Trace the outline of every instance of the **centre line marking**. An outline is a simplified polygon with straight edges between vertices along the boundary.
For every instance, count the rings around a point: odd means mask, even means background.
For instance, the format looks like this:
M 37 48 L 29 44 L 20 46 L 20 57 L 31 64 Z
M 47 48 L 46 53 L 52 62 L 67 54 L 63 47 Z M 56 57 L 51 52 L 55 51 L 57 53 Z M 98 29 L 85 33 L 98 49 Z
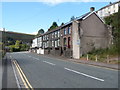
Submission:
M 82 73 L 68 68 L 63 67 L 65 68 L 63 69 L 67 69 L 65 70 L 71 71 L 78 74 L 88 77 L 93 79 L 98 80 L 103 82 L 104 80 L 93 76 Z
M 39 60 L 39 59 L 28 55 L 28 57 L 38 60 Z
M 55 64 L 45 61 L 42 62 L 44 62 L 51 65 L 55 65 Z
M 34 59 L 39 60 L 38 58 L 33 57 Z

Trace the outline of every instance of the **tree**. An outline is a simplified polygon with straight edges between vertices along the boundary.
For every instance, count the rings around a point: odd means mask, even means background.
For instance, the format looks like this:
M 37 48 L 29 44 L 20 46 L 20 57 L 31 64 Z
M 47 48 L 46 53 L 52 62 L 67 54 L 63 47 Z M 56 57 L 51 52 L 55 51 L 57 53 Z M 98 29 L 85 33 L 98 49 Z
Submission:
M 16 39 L 15 47 L 16 51 L 19 51 L 21 47 L 20 48 L 21 41 L 17 40 Z
M 111 25 L 113 30 L 112 29 L 112 34 L 114 39 L 114 43 L 117 44 L 120 37 L 119 33 L 120 35 L 120 18 L 119 20 L 120 16 L 120 9 L 119 9 L 118 13 L 116 13 L 112 15 L 105 18 L 105 23 L 109 25 Z
M 70 20 L 71 21 L 75 20 L 75 17 L 73 15 Z
M 54 29 L 58 27 L 57 22 L 53 22 L 53 23 L 48 30 L 48 31 Z
M 44 29 L 40 29 L 37 34 L 38 35 L 44 34 Z
M 112 46 L 113 49 L 110 49 L 116 51 L 117 53 L 120 53 L 120 47 L 119 48 L 120 44 L 120 18 L 119 20 L 120 16 L 120 7 L 118 13 L 116 13 L 107 17 L 105 17 L 105 23 L 112 26 L 112 30 L 113 40 L 114 44 Z M 112 50 L 112 52 L 113 52 L 113 51 Z M 118 52 L 118 51 L 119 51 L 119 52 Z
M 65 24 L 63 23 L 62 21 L 61 26 Z

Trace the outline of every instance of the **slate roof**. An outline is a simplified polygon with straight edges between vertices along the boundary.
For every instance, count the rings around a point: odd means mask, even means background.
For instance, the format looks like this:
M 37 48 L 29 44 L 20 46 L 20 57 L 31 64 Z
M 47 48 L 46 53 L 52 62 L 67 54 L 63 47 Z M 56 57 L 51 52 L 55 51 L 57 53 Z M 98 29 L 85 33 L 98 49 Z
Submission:
M 48 31 L 45 33 L 39 36 L 42 36 L 50 33 L 60 29 L 67 26 L 68 25 L 72 24 L 73 21 L 70 21 L 68 22 L 63 25 L 56 28 L 52 30 Z M 87 17 L 93 13 L 97 14 L 94 12 L 93 10 L 93 12 L 89 12 L 78 17 L 74 19 L 74 20 L 78 21 L 76 20 L 81 20 L 86 17 Z

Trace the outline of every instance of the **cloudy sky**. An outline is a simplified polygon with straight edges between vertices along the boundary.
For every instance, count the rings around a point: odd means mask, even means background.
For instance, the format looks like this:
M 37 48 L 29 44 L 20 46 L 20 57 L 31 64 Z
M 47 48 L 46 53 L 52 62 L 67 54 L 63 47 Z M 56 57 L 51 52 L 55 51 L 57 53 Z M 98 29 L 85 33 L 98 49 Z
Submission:
M 1 9 L 0 12 L 2 16 L 0 16 L 0 20 L 2 17 L 2 21 L 0 24 L 0 28 L 3 27 L 10 31 L 20 32 L 25 33 L 34 33 L 38 31 L 38 30 L 42 28 L 46 31 L 51 25 L 53 21 L 56 21 L 58 24 L 59 25 L 63 22 L 65 23 L 70 21 L 70 18 L 73 16 L 77 17 L 88 12 L 90 7 L 95 7 L 96 11 L 104 6 L 109 4 L 109 2 L 118 1 L 116 0 L 2 0 L 2 1 L 0 4 Z

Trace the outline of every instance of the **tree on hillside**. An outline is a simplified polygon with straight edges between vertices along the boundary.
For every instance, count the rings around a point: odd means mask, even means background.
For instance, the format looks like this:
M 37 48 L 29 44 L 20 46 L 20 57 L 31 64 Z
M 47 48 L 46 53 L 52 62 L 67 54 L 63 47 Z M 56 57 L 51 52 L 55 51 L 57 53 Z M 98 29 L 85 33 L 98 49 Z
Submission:
M 18 49 L 20 48 L 21 41 L 17 40 L 16 39 L 15 48 Z
M 114 39 L 114 43 L 117 44 L 117 43 L 120 38 L 120 34 L 119 36 L 120 32 L 120 18 L 119 20 L 120 16 L 120 8 L 118 12 L 119 13 L 116 13 L 112 15 L 105 18 L 105 23 L 112 26 L 112 34 Z
M 57 22 L 53 22 L 53 23 L 48 30 L 48 31 L 54 29 L 58 27 Z
M 117 52 L 117 54 L 120 53 L 120 46 L 119 48 L 120 42 L 120 18 L 119 20 L 120 16 L 120 7 L 118 13 L 116 13 L 112 15 L 105 18 L 105 23 L 111 26 L 112 26 L 112 30 L 113 40 L 114 44 L 110 47 L 112 48 L 114 48 L 110 50 L 113 50 L 110 52 Z

